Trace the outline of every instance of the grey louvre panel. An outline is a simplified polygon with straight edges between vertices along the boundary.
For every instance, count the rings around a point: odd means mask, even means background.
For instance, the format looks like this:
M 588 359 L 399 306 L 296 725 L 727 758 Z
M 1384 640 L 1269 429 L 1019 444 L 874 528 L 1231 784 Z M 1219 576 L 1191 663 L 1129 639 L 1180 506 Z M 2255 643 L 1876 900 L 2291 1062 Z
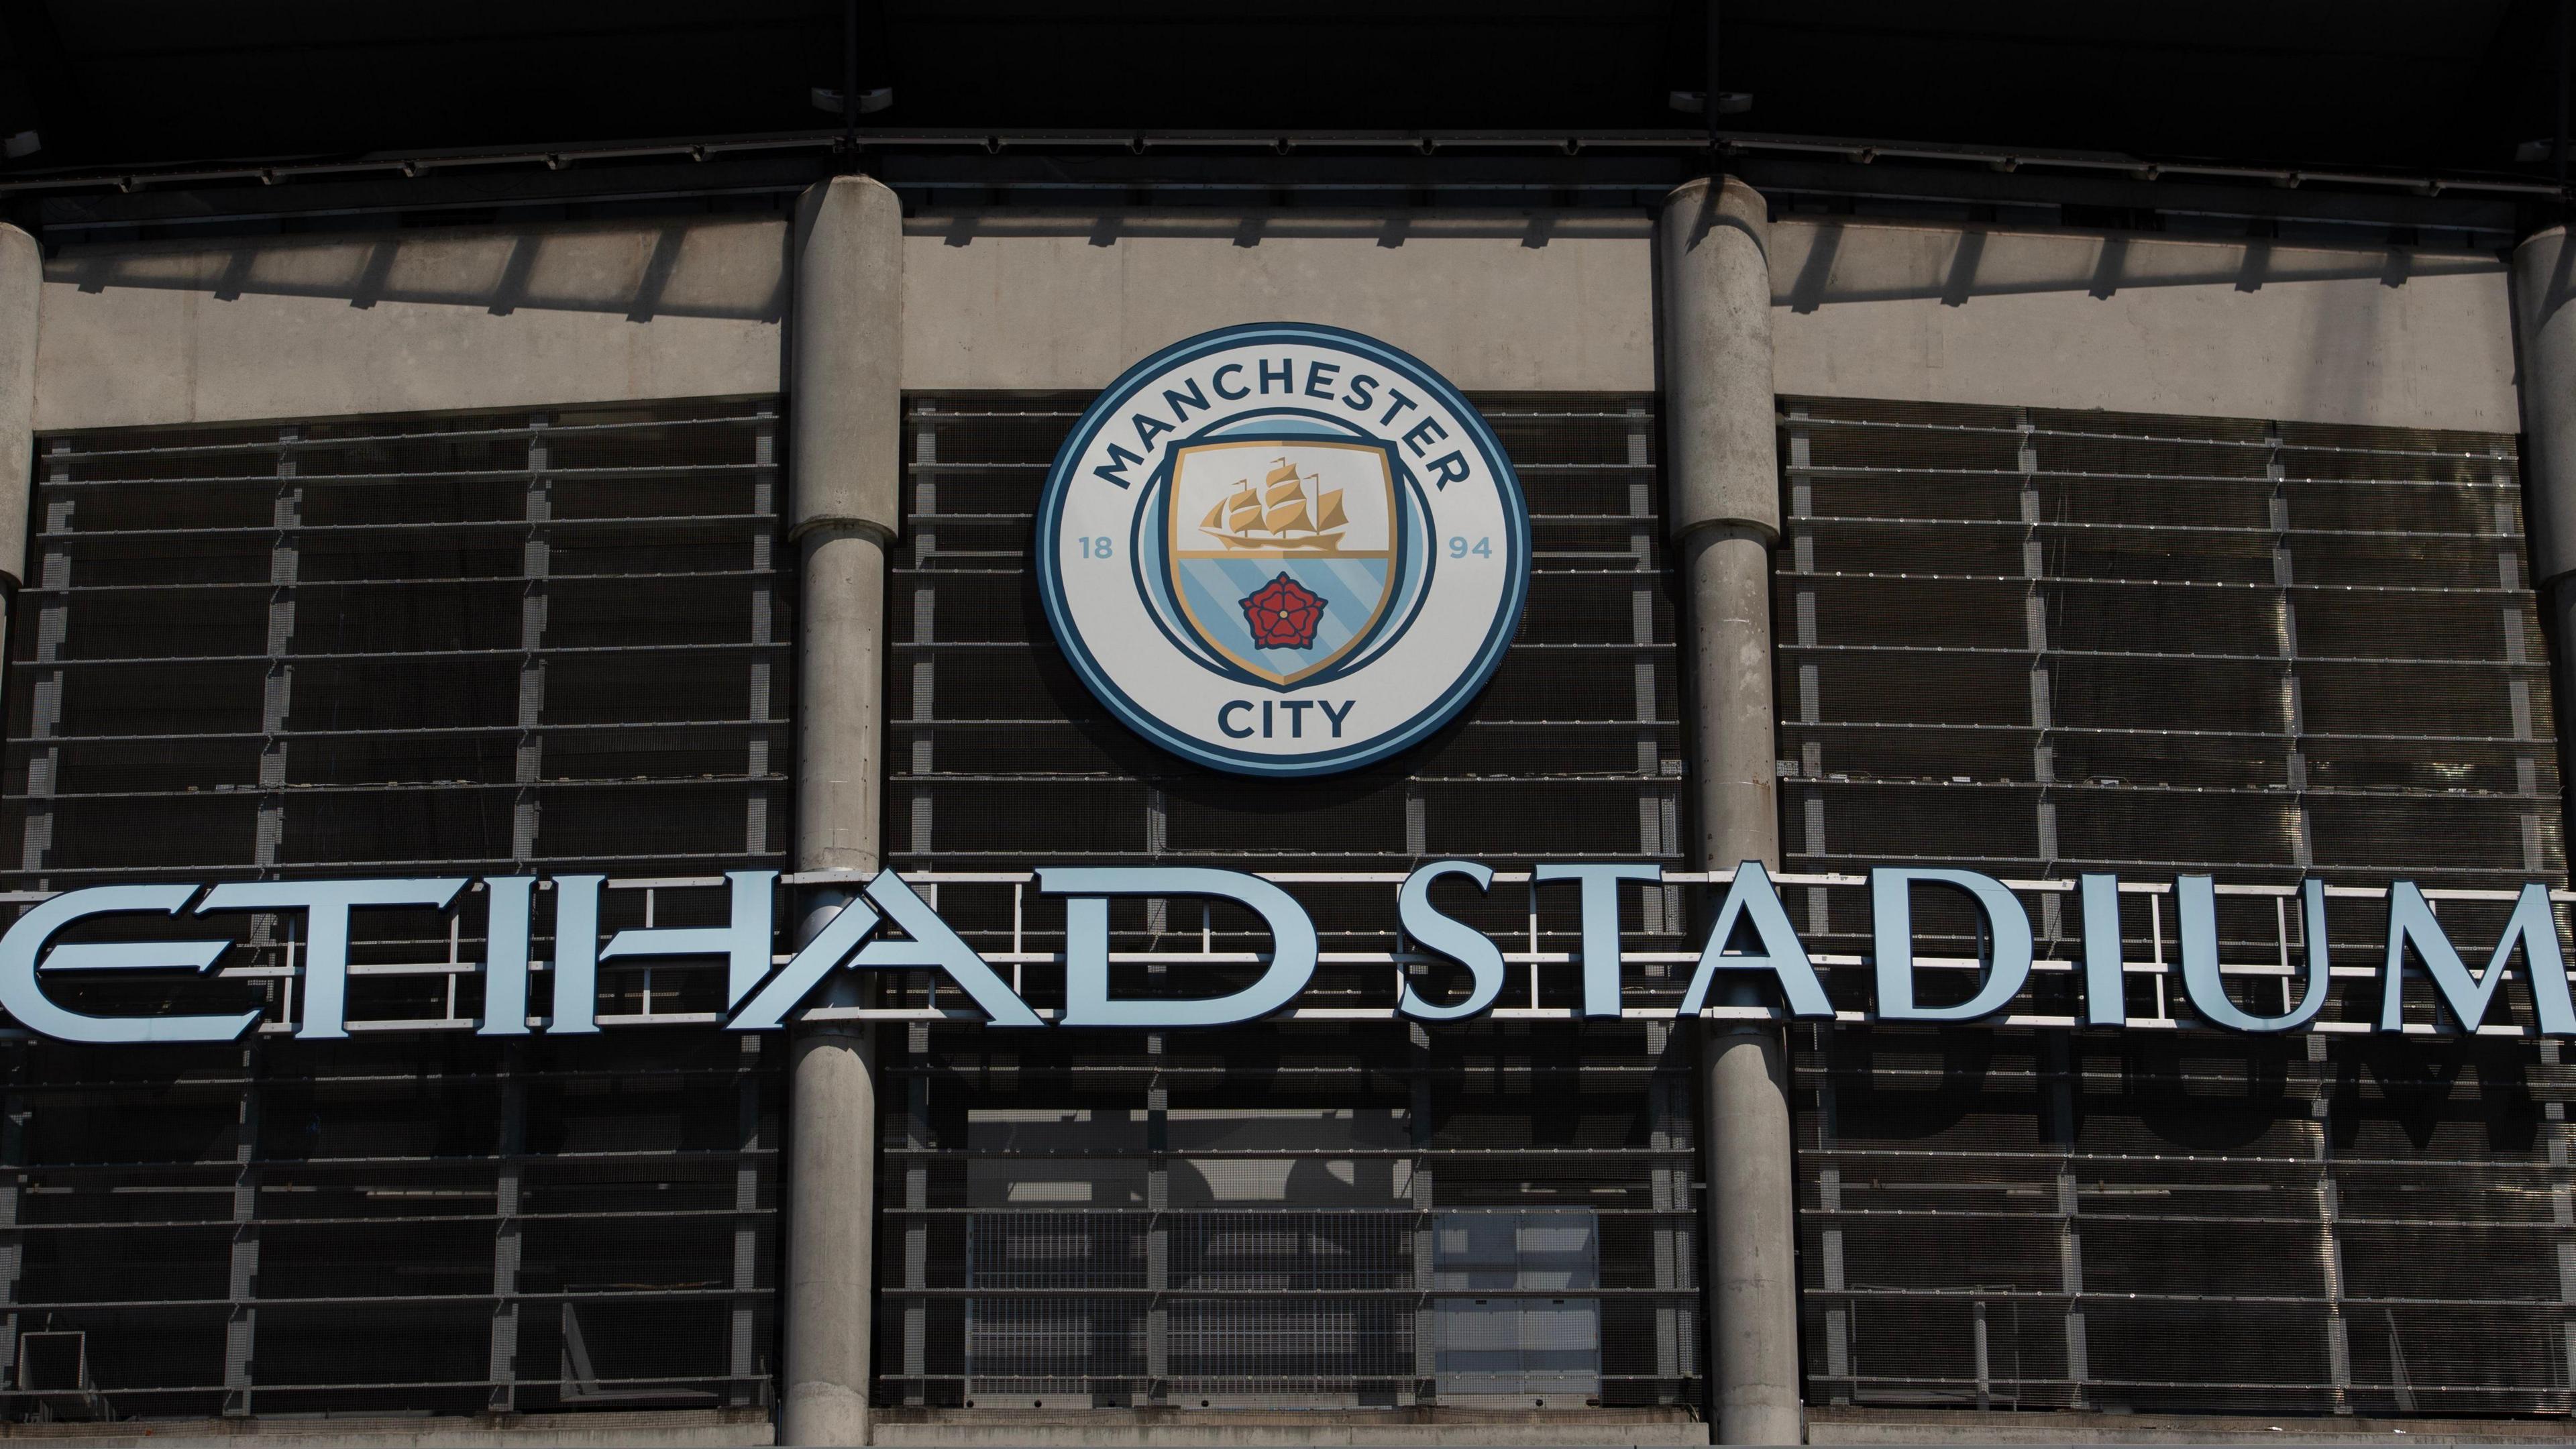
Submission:
M 2198 871 L 2229 881 L 2499 887 L 2566 880 L 2546 657 L 2523 563 L 2516 450 L 2508 437 L 2208 419 L 1852 402 L 1783 402 L 1787 530 L 1774 577 L 1788 868 L 1846 872 L 1912 860 L 2029 879 L 2110 869 L 2138 882 Z M 2575 1085 L 2555 1043 L 2470 1040 L 1800 1028 L 1796 1056 L 1805 1369 L 1810 1402 L 2283 1413 L 2565 1414 L 2570 1409 L 2576 1249 L 2563 1102 Z M 1866 897 L 1822 890 L 1791 905 L 1820 951 L 1868 952 Z M 2220 911 L 2225 959 L 2263 962 L 2279 949 L 2273 901 L 2232 898 Z M 2377 904 L 2336 903 L 2328 923 L 2337 966 L 2378 964 L 2384 924 Z M 2444 925 L 2481 962 L 2501 923 L 2500 907 L 2445 902 Z M 1925 954 L 1973 955 L 1964 920 L 1925 899 Z M 2076 956 L 2074 910 L 2036 911 L 2042 956 Z M 2376 983 L 2339 978 L 2329 1019 L 2369 1020 Z M 2123 922 L 2135 960 L 2171 931 L 2132 896 Z M 2063 973 L 2040 977 L 2016 1011 L 2073 1010 Z M 1835 971 L 1839 1004 L 1865 1004 L 1858 970 Z
M 7 797 L 0 816 L 12 888 L 57 890 L 111 881 L 598 871 L 667 880 L 783 863 L 791 586 L 781 571 L 775 403 L 751 401 L 88 434 L 40 439 L 33 576 L 17 601 L 8 686 Z M 751 1406 L 767 1401 L 772 1365 L 779 1054 L 703 1028 L 502 1044 L 467 1034 L 482 1012 L 483 902 L 470 894 L 452 917 L 383 909 L 356 916 L 350 1020 L 417 1028 L 335 1044 L 287 1038 L 282 969 L 299 933 L 295 917 L 242 917 L 220 980 L 54 986 L 69 1004 L 130 1011 L 262 1007 L 264 1022 L 239 1046 L 103 1050 L 24 1040 L 1 1045 L 0 1274 L 9 1374 L 0 1409 L 10 1419 Z M 602 971 L 603 1017 L 720 1010 L 721 967 Z M 604 926 L 720 920 L 722 890 L 667 885 L 607 893 Z M 551 895 L 539 895 L 537 956 L 551 959 Z
M 60 886 L 199 866 L 215 872 L 510 868 L 615 863 L 638 875 L 775 855 L 789 628 L 776 582 L 775 406 L 748 404 L 441 419 L 374 420 L 46 438 L 40 444 L 32 575 L 21 592 L 9 683 L 9 879 Z
M 888 1039 L 877 1374 L 881 1404 L 1008 1406 L 1656 1405 L 1699 1402 L 1700 1294 L 1687 1043 L 1660 1023 L 1422 1028 L 1380 1021 L 1194 1033 L 1036 1036 L 921 1027 Z M 889 857 L 908 872 L 969 872 L 1080 860 L 1386 871 L 1440 856 L 1681 860 L 1675 634 L 1649 403 L 1619 396 L 1479 399 L 1520 471 L 1536 521 L 1533 594 L 1517 643 L 1489 688 L 1438 740 L 1374 768 L 1318 782 L 1255 781 L 1211 773 L 1148 746 L 1107 717 L 1059 657 L 1025 563 L 1045 467 L 1081 407 L 1074 399 L 922 397 L 910 401 L 907 529 L 890 587 Z M 943 916 L 995 955 L 1061 947 L 1063 907 L 1020 884 L 957 882 L 937 886 Z M 1114 901 L 1115 949 L 1180 953 L 1252 948 L 1251 917 L 1182 902 Z M 1391 887 L 1299 884 L 1328 952 L 1395 948 Z M 1177 960 L 1120 968 L 1120 993 L 1213 993 L 1235 970 Z M 1392 1004 L 1392 980 L 1328 962 L 1300 1005 Z M 1678 899 L 1634 890 L 1624 916 L 1637 949 L 1678 948 Z M 1526 940 L 1527 896 L 1498 889 L 1493 901 L 1442 903 L 1498 933 Z M 1552 911 L 1538 950 L 1571 950 L 1574 913 Z M 1060 1001 L 1060 975 L 1037 966 L 1023 984 L 1037 1005 Z M 1570 999 L 1571 973 L 1555 974 L 1544 1003 Z

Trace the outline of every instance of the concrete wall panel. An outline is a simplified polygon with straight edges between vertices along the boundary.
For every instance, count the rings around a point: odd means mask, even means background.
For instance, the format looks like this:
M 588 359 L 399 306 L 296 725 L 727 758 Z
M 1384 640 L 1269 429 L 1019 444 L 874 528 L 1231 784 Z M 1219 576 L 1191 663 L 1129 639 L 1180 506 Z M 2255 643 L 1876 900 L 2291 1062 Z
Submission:
M 322 240 L 264 239 L 222 247 L 91 247 L 71 249 L 47 262 L 39 340 L 35 426 L 40 430 L 392 412 L 506 408 L 660 397 L 740 395 L 778 390 L 787 229 L 783 221 L 684 221 L 645 225 L 569 226 L 503 231 L 442 231 Z
M 1650 222 L 1643 216 L 1534 213 L 1363 218 L 1301 215 L 1080 216 L 1019 213 L 917 217 L 907 221 L 905 351 L 906 389 L 1098 389 L 1154 350 L 1191 335 L 1234 323 L 1291 320 L 1359 329 L 1405 348 L 1467 390 L 1648 391 L 1654 384 Z
M 71 248 L 46 264 L 35 420 L 41 430 L 765 392 L 779 388 L 787 224 L 772 220 L 690 220 L 340 238 Z M 1788 393 L 2511 430 L 2518 426 L 2505 263 L 2490 254 L 1783 218 L 1771 245 L 1777 387 Z M 906 220 L 904 386 L 909 389 L 1093 390 L 1163 344 L 1230 322 L 1289 319 L 1349 326 L 1395 341 L 1470 389 L 1648 391 L 1655 385 L 1652 236 L 1645 216 L 1532 212 L 1413 217 L 1010 213 L 927 215 Z
M 2388 248 L 2338 248 L 2260 240 L 2195 240 L 1783 218 L 1772 230 L 1776 386 L 1781 393 L 2507 431 L 2518 428 L 2506 264 L 2495 255 Z

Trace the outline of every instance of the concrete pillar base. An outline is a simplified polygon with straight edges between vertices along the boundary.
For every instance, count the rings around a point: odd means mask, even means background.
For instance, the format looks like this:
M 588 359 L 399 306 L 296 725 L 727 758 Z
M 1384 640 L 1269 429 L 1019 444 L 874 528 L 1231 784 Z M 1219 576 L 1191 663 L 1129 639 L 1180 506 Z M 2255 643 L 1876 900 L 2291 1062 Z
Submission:
M 2301 1444 L 2421 1443 L 2456 1444 L 2561 1444 L 2576 1442 L 2576 1425 L 2564 1419 L 2375 1419 L 2362 1417 L 2145 1414 L 2109 1414 L 2059 1410 L 2019 1412 L 1833 1406 L 1812 1410 L 1810 1432 L 1814 1444 L 1877 1445 Z
M 814 1446 L 863 1446 L 871 1443 L 871 1410 L 864 1396 L 843 1384 L 810 1382 L 789 1385 L 780 1402 L 779 1443 L 783 1445 Z
M 1232 1410 L 1054 1408 L 1039 1409 L 887 1409 L 877 1418 L 877 1444 L 968 1449 L 1045 1446 L 1086 1449 L 1096 1446 L 1241 1446 L 1245 1449 L 1301 1449 L 1312 1446 L 1693 1446 L 1708 1444 L 1708 1425 L 1680 1410 L 1626 1409 L 1570 1411 L 1423 1407 L 1390 1409 Z
M 1785 1045 L 1779 1028 L 1729 1025 L 1708 1030 L 1702 1040 L 1707 1122 L 1703 1144 L 1710 1203 L 1707 1217 L 1715 1442 L 1727 1444 L 1794 1444 L 1802 1442 L 1803 1415 L 1794 1291 L 1796 1236 L 1792 1184 L 1792 1132 Z
M 294 1446 L 298 1449 L 753 1449 L 773 1443 L 773 1427 L 767 1409 L 670 1409 L 381 1417 L 260 1417 L 183 1420 L 165 1419 L 104 1422 L 0 1423 L 0 1440 L 77 1444 L 82 1449 L 257 1449 L 261 1446 Z
M 864 1028 L 828 1027 L 801 1031 L 792 1047 L 788 1083 L 795 1128 L 789 1140 L 784 1360 L 778 1439 L 781 1444 L 848 1446 L 869 1444 L 870 1412 L 868 1401 L 873 1295 L 877 1083 L 873 1039 Z

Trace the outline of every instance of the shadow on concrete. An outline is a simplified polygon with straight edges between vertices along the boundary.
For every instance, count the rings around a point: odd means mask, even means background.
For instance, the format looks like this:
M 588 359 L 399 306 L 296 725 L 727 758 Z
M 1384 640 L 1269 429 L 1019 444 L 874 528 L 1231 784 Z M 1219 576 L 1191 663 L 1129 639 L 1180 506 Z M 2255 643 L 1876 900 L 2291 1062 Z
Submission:
M 120 288 L 195 291 L 222 302 L 257 295 L 337 299 L 363 310 L 390 303 L 468 307 L 503 316 L 522 309 L 610 314 L 643 323 L 664 315 L 779 323 L 788 298 L 787 226 L 773 219 L 711 218 L 530 228 L 421 231 L 392 236 L 248 239 L 213 248 L 199 243 L 105 245 L 71 248 L 46 263 L 46 280 L 97 293 Z
M 2074 292 L 2105 300 L 2129 289 L 2222 286 L 2247 294 L 2281 284 L 2335 280 L 2373 280 L 2394 289 L 2420 278 L 2503 273 L 2505 261 L 2489 253 L 2284 243 L 2270 238 L 2212 239 L 2023 231 L 1976 227 L 1923 227 L 1783 217 L 1771 228 L 1775 303 L 1802 314 L 1842 303 L 1924 299 L 1955 307 L 1983 297 Z

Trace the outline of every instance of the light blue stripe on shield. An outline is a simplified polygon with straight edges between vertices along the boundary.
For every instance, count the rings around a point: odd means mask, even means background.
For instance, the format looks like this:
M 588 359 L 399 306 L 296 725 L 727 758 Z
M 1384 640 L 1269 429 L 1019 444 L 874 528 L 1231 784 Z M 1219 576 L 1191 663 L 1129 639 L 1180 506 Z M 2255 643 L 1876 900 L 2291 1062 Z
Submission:
M 1385 589 L 1389 565 L 1384 559 L 1290 560 L 1286 559 L 1175 559 L 1175 574 L 1210 645 L 1281 674 L 1293 674 L 1334 658 L 1368 624 Z M 1283 573 L 1325 601 L 1310 649 L 1256 647 L 1241 601 Z

